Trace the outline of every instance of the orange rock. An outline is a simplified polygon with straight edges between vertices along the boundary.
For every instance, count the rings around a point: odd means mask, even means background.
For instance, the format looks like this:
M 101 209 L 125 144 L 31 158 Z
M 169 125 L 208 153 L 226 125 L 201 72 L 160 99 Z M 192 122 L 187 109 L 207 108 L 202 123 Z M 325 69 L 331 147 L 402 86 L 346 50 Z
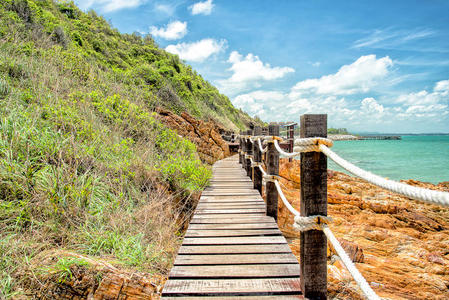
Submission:
M 328 171 L 328 214 L 334 221 L 330 226 L 336 237 L 342 241 L 350 241 L 363 250 L 363 263 L 357 263 L 357 267 L 379 296 L 391 299 L 449 299 L 449 208 L 417 202 L 374 186 L 360 179 L 335 171 Z M 329 298 L 344 299 L 362 299 L 360 292 L 352 280 L 344 276 L 345 268 L 340 266 L 333 252 L 329 248 L 328 283 Z M 285 159 L 281 159 L 280 172 L 286 196 L 295 208 L 299 209 L 300 182 L 298 161 L 289 162 Z M 293 217 L 279 201 L 279 223 L 283 232 L 292 237 L 291 248 L 294 254 L 299 257 L 300 240 L 292 227 Z M 434 185 L 409 179 L 406 183 L 435 190 L 449 191 L 449 182 Z M 345 250 L 352 256 L 356 248 L 346 246 Z
M 230 155 L 228 144 L 221 138 L 220 132 L 224 131 L 223 127 L 212 120 L 207 121 L 207 122 L 196 119 L 184 111 L 181 115 L 177 115 L 163 108 L 159 108 L 156 110 L 159 115 L 159 120 L 171 129 L 176 131 L 180 135 L 188 139 L 196 145 L 199 156 L 202 161 L 211 164 Z

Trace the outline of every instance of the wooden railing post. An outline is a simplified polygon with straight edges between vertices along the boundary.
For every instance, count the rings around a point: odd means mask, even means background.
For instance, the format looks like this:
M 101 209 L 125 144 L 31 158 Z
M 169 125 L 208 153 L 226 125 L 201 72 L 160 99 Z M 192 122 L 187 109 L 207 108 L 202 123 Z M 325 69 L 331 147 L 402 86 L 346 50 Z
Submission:
M 258 190 L 261 195 L 262 195 L 262 174 L 259 168 L 260 167 L 253 167 L 253 185 L 254 189 Z M 259 163 L 262 161 L 262 154 L 258 146 L 258 144 L 256 140 L 253 144 L 253 158 L 254 162 Z M 262 134 L 262 130 L 260 126 L 256 126 L 254 129 L 254 136 L 261 136 Z
M 242 158 L 243 144 L 243 140 L 241 136 L 242 136 L 243 132 L 244 131 L 240 130 L 239 143 L 239 164 L 242 164 Z
M 300 233 L 300 272 L 301 288 L 305 297 L 309 299 L 327 299 L 327 240 L 325 234 L 319 230 L 310 230 Z M 301 216 L 321 215 L 326 217 L 327 213 L 327 158 L 322 152 L 307 152 L 301 154 L 301 168 L 300 172 L 301 186 L 300 212 Z M 327 114 L 307 114 L 301 116 L 300 133 L 300 138 L 317 137 L 327 137 Z
M 247 177 L 248 175 L 251 179 L 252 177 L 252 173 L 251 162 L 250 158 L 247 158 L 246 161 L 246 165 Z M 248 139 L 246 142 L 246 152 L 248 155 L 252 155 L 252 143 L 250 139 L 248 137 Z M 253 134 L 253 130 L 250 129 L 246 131 L 248 136 L 252 136 Z
M 267 215 L 272 217 L 277 221 L 278 201 L 278 193 L 274 182 L 266 182 L 266 193 L 267 211 Z M 266 158 L 267 166 L 267 174 L 272 175 L 279 175 L 279 154 L 275 147 L 273 142 L 269 142 L 267 146 Z M 269 125 L 268 132 L 268 136 L 279 136 L 279 125 Z

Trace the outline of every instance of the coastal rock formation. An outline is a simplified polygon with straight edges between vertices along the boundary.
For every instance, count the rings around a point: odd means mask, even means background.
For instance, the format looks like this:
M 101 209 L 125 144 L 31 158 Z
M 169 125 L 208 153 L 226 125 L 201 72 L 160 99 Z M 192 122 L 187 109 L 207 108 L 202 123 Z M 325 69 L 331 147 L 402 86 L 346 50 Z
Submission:
M 449 208 L 417 202 L 374 186 L 360 179 L 335 171 L 328 171 L 328 215 L 334 219 L 330 227 L 365 278 L 379 296 L 389 299 L 449 299 Z M 329 296 L 339 299 L 363 299 L 357 286 L 333 250 L 329 248 L 328 255 Z M 299 209 L 300 195 L 299 161 L 290 162 L 286 159 L 281 159 L 280 168 L 281 182 L 286 195 L 294 207 Z M 279 222 L 281 229 L 288 238 L 292 239 L 291 247 L 299 260 L 299 234 L 292 227 L 293 217 L 279 200 Z M 407 184 L 443 191 L 449 191 L 449 184 L 445 182 L 435 185 L 407 179 Z
M 175 131 L 180 135 L 188 139 L 196 145 L 200 157 L 202 161 L 211 164 L 230 155 L 229 148 L 226 142 L 221 137 L 220 133 L 226 131 L 223 127 L 217 123 L 212 119 L 206 122 L 194 118 L 186 112 L 181 113 L 181 115 L 177 115 L 163 108 L 158 108 L 157 111 L 159 118 L 166 126 Z

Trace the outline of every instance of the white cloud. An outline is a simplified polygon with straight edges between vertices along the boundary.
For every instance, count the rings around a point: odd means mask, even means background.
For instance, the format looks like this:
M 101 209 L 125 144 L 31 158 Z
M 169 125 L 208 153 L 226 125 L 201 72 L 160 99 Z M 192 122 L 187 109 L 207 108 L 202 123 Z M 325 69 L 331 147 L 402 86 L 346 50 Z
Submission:
M 213 39 L 208 38 L 196 42 L 188 43 L 181 43 L 174 45 L 170 45 L 166 47 L 166 51 L 171 53 L 176 54 L 182 59 L 189 61 L 197 62 L 201 62 L 203 61 L 212 55 L 218 53 L 226 48 L 227 43 L 226 40 L 222 40 L 218 41 Z
M 79 0 L 75 2 L 83 9 L 87 9 L 90 8 L 95 4 L 101 6 L 102 10 L 106 12 L 109 12 L 127 8 L 132 8 L 137 7 L 146 2 L 148 0 Z
M 349 65 L 345 65 L 340 68 L 337 73 L 314 79 L 309 79 L 299 82 L 292 88 L 292 92 L 300 94 L 308 93 L 321 94 L 347 95 L 364 92 L 367 92 L 389 73 L 390 67 L 394 64 L 388 56 L 377 59 L 375 55 L 368 55 L 366 56 L 362 56 L 353 63 Z
M 174 40 L 179 39 L 183 37 L 187 34 L 187 22 L 175 21 L 170 23 L 164 28 L 158 28 L 154 26 L 150 27 L 150 33 L 155 37 L 160 37 L 167 40 Z
M 223 93 L 230 94 L 235 94 L 249 87 L 256 87 L 260 86 L 260 81 L 268 81 L 278 79 L 283 77 L 289 73 L 294 72 L 294 69 L 289 67 L 271 67 L 270 64 L 262 62 L 259 57 L 251 53 L 244 57 L 236 51 L 233 51 L 230 55 L 228 61 L 232 65 L 229 69 L 233 73 L 230 78 L 218 81 L 220 89 Z
M 439 93 L 444 96 L 448 96 L 449 94 L 449 80 L 443 80 L 438 82 L 437 82 L 434 88 L 434 92 Z
M 374 98 L 370 97 L 362 100 L 361 105 L 361 110 L 368 113 L 381 114 L 383 114 L 384 110 L 384 106 L 378 103 Z
M 212 2 L 212 0 L 207 0 L 203 2 L 198 2 L 189 7 L 191 10 L 192 15 L 202 14 L 205 15 L 210 15 L 212 11 L 214 5 Z
M 401 95 L 396 99 L 396 103 L 400 103 L 402 104 L 414 106 L 427 105 L 431 105 L 441 103 L 448 103 L 449 99 L 449 80 L 443 80 L 436 83 L 434 87 L 433 92 L 429 92 L 425 90 L 422 90 L 418 92 Z
M 252 115 L 264 116 L 267 108 L 269 109 L 268 105 L 271 105 L 273 101 L 276 102 L 280 101 L 286 97 L 283 93 L 275 91 L 264 91 L 260 90 L 256 91 L 250 93 L 239 95 L 232 100 L 233 105 L 237 107 L 237 108 L 241 108 L 247 112 Z

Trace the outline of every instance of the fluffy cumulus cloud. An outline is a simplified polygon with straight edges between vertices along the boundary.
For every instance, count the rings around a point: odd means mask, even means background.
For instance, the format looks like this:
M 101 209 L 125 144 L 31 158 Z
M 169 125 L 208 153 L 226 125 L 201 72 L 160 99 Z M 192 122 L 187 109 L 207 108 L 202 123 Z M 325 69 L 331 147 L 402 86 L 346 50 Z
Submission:
M 286 92 L 258 90 L 241 94 L 233 97 L 232 101 L 234 105 L 245 110 L 251 115 L 257 115 L 267 121 L 298 120 L 301 114 L 310 113 L 327 113 L 330 126 L 347 127 L 354 130 L 405 131 L 413 130 L 415 124 L 420 124 L 420 130 L 433 130 L 439 121 L 440 128 L 446 128 L 449 121 L 449 79 L 436 82 L 432 89 L 400 94 L 396 96 L 371 96 L 381 94 L 379 89 L 396 77 L 391 71 L 392 61 L 389 57 L 377 58 L 373 55 L 359 57 L 354 63 L 342 66 L 336 73 L 327 75 L 314 79 L 309 79 L 299 82 Z M 228 60 L 234 64 L 253 59 L 244 58 L 235 52 Z M 246 77 L 244 73 L 237 75 L 239 68 L 234 68 L 237 80 L 246 81 L 254 75 Z M 259 70 L 255 72 L 260 80 L 263 76 Z
M 170 23 L 165 27 L 158 28 L 154 26 L 150 27 L 150 33 L 155 37 L 159 37 L 168 40 L 174 40 L 179 39 L 183 37 L 187 34 L 187 22 L 175 21 Z
M 191 11 L 192 15 L 202 14 L 205 15 L 210 15 L 212 11 L 214 5 L 212 1 L 213 0 L 207 0 L 203 2 L 198 2 L 189 7 Z
M 361 105 L 361 110 L 365 112 L 376 114 L 382 114 L 384 111 L 384 106 L 378 103 L 374 98 L 370 97 L 362 100 Z
M 283 93 L 275 91 L 264 91 L 260 90 L 249 93 L 240 95 L 236 97 L 232 100 L 233 105 L 244 110 L 254 117 L 254 115 L 261 116 L 265 116 L 266 110 L 273 110 L 273 103 L 280 101 L 285 97 Z
M 74 1 L 83 9 L 87 9 L 90 8 L 95 5 L 96 5 L 100 6 L 103 11 L 108 12 L 120 10 L 120 9 L 131 8 L 137 7 L 146 2 L 146 0 L 76 0 L 78 1 Z
M 208 38 L 196 42 L 188 43 L 181 43 L 174 45 L 170 45 L 166 47 L 166 50 L 171 53 L 176 54 L 182 59 L 188 61 L 197 62 L 201 62 L 203 61 L 212 55 L 220 52 L 225 49 L 227 44 L 226 40 L 222 40 L 218 41 L 217 40 Z
M 293 87 L 292 91 L 299 94 L 309 93 L 318 94 L 349 95 L 358 93 L 367 92 L 373 87 L 377 85 L 388 73 L 393 64 L 392 60 L 388 56 L 377 59 L 375 55 L 368 55 L 366 56 L 362 56 L 351 64 L 342 66 L 337 73 L 320 77 L 322 78 L 309 79 L 299 82 Z
M 402 105 L 401 109 L 399 112 L 398 117 L 403 119 L 426 118 L 440 117 L 449 115 L 449 80 L 443 80 L 436 83 L 432 91 L 421 90 L 421 91 L 414 93 L 410 93 L 401 95 L 396 99 L 396 103 Z
M 233 74 L 227 79 L 218 82 L 220 90 L 224 93 L 233 95 L 250 87 L 256 87 L 260 86 L 260 81 L 268 81 L 278 79 L 283 77 L 289 73 L 294 72 L 294 69 L 289 67 L 272 67 L 270 64 L 262 62 L 259 57 L 251 53 L 244 56 L 236 51 L 232 51 L 227 62 L 233 64 L 229 69 Z

